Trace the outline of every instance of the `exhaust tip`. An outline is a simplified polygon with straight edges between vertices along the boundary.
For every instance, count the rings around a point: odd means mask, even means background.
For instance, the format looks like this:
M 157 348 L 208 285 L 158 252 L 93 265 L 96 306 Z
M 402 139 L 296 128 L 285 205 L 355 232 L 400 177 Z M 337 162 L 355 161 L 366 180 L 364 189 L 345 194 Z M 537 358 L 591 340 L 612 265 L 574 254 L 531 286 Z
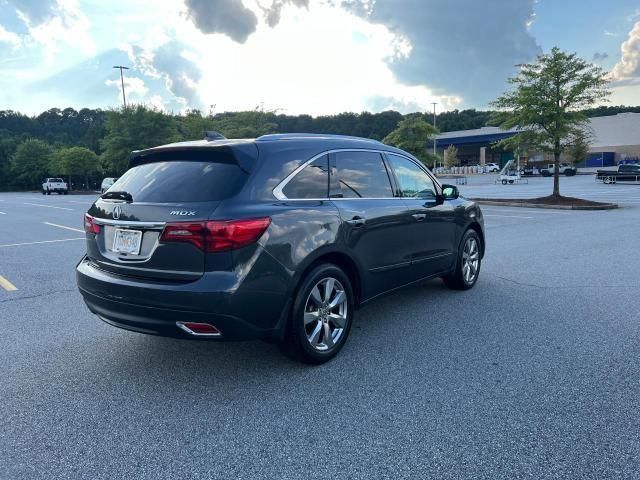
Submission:
M 198 336 L 218 337 L 221 336 L 221 332 L 214 326 L 210 324 L 206 323 L 188 322 L 176 322 L 176 325 L 181 329 L 191 335 Z

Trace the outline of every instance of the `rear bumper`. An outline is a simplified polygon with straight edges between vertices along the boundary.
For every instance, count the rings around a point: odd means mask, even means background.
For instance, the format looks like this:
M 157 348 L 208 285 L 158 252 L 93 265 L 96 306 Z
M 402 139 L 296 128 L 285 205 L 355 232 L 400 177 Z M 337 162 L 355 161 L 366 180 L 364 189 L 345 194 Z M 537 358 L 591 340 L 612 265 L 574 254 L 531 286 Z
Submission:
M 158 283 L 118 276 L 100 269 L 85 257 L 81 260 L 76 269 L 78 287 L 89 310 L 105 322 L 117 327 L 137 332 L 179 338 L 216 341 L 227 340 L 267 339 L 280 336 L 284 327 L 289 308 L 285 292 L 286 286 L 283 282 L 271 282 L 269 289 L 264 290 L 250 278 L 244 278 L 237 288 L 229 289 L 217 276 L 220 272 L 205 273 L 201 279 L 184 284 Z M 209 337 L 191 335 L 177 326 L 177 322 L 209 323 L 221 332 L 221 336 Z M 228 278 L 229 272 L 224 272 Z

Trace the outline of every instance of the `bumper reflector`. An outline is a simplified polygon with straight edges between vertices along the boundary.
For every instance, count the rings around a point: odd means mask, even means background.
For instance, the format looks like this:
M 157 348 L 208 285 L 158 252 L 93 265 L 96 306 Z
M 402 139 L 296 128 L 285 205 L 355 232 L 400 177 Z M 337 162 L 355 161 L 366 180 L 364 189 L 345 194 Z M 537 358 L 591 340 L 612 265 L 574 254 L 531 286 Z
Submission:
M 176 325 L 184 331 L 191 335 L 198 336 L 221 336 L 221 332 L 214 326 L 206 323 L 184 322 L 176 322 Z

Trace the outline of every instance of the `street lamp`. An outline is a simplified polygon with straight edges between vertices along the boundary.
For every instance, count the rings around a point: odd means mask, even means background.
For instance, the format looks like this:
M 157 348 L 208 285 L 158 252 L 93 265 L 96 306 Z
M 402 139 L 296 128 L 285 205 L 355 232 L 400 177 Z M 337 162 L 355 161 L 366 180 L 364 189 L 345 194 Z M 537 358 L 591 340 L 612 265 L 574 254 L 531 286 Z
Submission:
M 126 100 L 123 75 L 123 70 L 125 70 L 129 69 L 128 67 L 124 66 L 113 66 L 114 69 L 118 69 L 120 70 L 121 82 L 123 98 L 123 103 L 125 110 L 126 108 Z
M 437 102 L 432 102 L 433 108 L 433 124 L 434 130 L 436 127 L 436 108 Z M 433 151 L 434 157 L 437 155 L 436 150 L 436 145 L 437 141 L 435 137 L 434 136 L 433 145 Z M 436 163 L 436 158 L 434 158 L 434 171 L 437 166 Z

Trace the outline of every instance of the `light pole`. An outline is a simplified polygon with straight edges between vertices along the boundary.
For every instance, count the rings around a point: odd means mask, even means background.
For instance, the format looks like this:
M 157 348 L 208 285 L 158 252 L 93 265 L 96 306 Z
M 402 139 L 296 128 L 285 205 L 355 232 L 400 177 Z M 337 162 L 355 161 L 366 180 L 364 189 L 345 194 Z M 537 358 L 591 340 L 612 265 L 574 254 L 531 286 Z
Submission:
M 436 127 L 436 108 L 437 102 L 432 102 L 433 108 L 433 124 L 434 130 Z M 437 155 L 436 150 L 436 145 L 437 141 L 435 137 L 434 136 L 433 145 L 433 151 L 434 157 Z M 436 158 L 434 158 L 434 171 L 437 166 L 436 163 Z
M 128 67 L 124 66 L 113 66 L 114 69 L 118 69 L 120 70 L 121 82 L 123 98 L 123 103 L 125 110 L 126 108 L 126 100 L 123 75 L 123 70 L 125 70 L 129 69 Z

